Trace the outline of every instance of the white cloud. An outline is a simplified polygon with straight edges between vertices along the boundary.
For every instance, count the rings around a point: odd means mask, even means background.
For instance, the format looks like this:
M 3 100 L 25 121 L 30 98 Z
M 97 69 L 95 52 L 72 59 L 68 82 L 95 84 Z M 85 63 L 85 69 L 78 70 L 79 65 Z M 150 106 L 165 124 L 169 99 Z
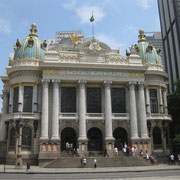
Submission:
M 111 47 L 112 49 L 116 49 L 120 48 L 121 52 L 121 54 L 124 54 L 124 52 L 126 48 L 127 44 L 123 42 L 119 42 L 113 38 L 108 36 L 105 34 L 100 34 L 95 37 L 95 38 Z
M 137 0 L 137 4 L 144 9 L 146 9 L 150 8 L 150 0 Z
M 76 12 L 79 17 L 80 17 L 81 21 L 82 24 L 91 22 L 89 20 L 92 15 L 92 11 L 93 11 L 93 15 L 96 23 L 97 22 L 100 21 L 105 15 L 105 14 L 104 10 L 100 7 L 96 6 L 89 6 L 85 5 L 85 6 L 80 7 L 76 9 Z
M 12 32 L 11 28 L 10 27 L 10 23 L 7 21 L 3 19 L 0 19 L 0 32 L 3 32 L 8 33 Z
M 76 0 L 72 0 L 71 2 L 62 4 L 63 8 L 66 9 L 71 10 L 75 9 L 76 4 Z
M 136 31 L 137 29 L 137 27 L 133 25 L 128 25 L 125 30 L 125 31 L 129 30 L 127 31 Z

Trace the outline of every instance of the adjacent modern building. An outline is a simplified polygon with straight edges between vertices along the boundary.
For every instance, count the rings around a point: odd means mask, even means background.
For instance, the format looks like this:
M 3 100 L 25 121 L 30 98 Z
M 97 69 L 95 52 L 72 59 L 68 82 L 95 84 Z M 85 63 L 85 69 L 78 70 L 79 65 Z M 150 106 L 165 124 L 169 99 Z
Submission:
M 175 88 L 174 83 L 179 77 L 180 79 L 180 0 L 158 0 L 159 11 L 161 26 L 162 36 L 164 48 L 165 56 L 165 60 L 166 68 L 168 73 L 169 81 L 169 93 L 174 92 Z
M 39 39 L 37 33 L 36 24 L 33 24 L 28 37 L 21 41 L 17 39 L 14 52 L 10 54 L 9 63 L 5 75 L 0 78 L 4 82 L 3 91 L 3 111 L 1 119 L 0 134 L 0 155 L 1 159 L 6 158 L 6 162 L 10 164 L 15 163 L 20 164 L 29 161 L 33 163 L 39 162 L 40 167 L 46 163 L 63 156 L 63 152 L 66 148 L 66 142 L 72 143 L 74 148 L 79 148 L 80 156 L 88 156 L 89 152 L 103 152 L 106 150 L 110 156 L 114 156 L 114 147 L 121 149 L 126 144 L 136 147 L 137 151 L 150 152 L 165 154 L 170 152 L 169 129 L 169 123 L 172 118 L 168 115 L 167 106 L 167 74 L 164 69 L 160 55 L 160 51 L 155 49 L 151 43 L 147 42 L 143 30 L 140 30 L 137 44 L 133 45 L 125 57 L 121 56 L 118 50 L 112 52 L 109 46 L 93 38 L 84 40 L 83 35 L 81 31 L 64 32 L 65 38 L 62 32 L 58 35 L 60 41 L 52 40 L 47 47 L 47 42 Z

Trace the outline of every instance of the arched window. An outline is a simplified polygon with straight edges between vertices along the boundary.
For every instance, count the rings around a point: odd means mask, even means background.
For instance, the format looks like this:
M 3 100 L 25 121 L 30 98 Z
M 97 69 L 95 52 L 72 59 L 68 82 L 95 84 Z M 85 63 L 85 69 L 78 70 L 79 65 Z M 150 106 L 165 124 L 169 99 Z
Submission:
M 158 145 L 162 144 L 161 135 L 161 129 L 159 127 L 155 127 L 153 130 L 153 143 L 154 145 Z
M 29 146 L 31 146 L 32 142 L 32 132 L 31 128 L 27 127 L 23 127 L 22 132 L 22 145 Z
M 16 129 L 14 128 L 13 127 L 10 131 L 10 146 L 15 146 L 16 134 Z

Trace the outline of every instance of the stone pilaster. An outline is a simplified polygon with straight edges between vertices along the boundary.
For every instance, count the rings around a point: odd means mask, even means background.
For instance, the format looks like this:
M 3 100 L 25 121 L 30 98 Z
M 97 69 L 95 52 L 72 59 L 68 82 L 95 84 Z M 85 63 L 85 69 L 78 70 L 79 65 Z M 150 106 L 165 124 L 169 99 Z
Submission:
M 37 103 L 38 99 L 37 96 L 38 92 L 38 88 L 37 84 L 34 84 L 33 87 L 33 112 L 37 112 L 37 108 L 38 102 Z
M 164 105 L 165 113 L 168 114 L 168 110 L 167 101 L 167 91 L 165 89 L 163 94 L 164 96 Z
M 53 84 L 53 99 L 52 112 L 53 110 L 52 115 L 52 134 L 51 139 L 55 140 L 59 139 L 59 86 L 60 80 L 54 79 L 56 80 L 52 80 Z
M 49 84 L 50 80 L 44 79 L 42 81 L 43 90 L 42 95 L 42 109 L 41 124 L 41 135 L 40 139 L 46 139 L 50 138 L 48 136 L 48 107 L 49 103 L 48 100 L 49 96 L 48 98 L 49 92 Z
M 23 87 L 22 82 L 19 86 L 19 90 L 18 101 L 18 112 L 23 112 Z
M 79 135 L 78 142 L 79 144 L 80 154 L 85 154 L 87 151 L 87 144 L 88 138 L 87 140 L 86 124 L 86 103 L 85 98 L 86 100 L 85 96 L 86 96 L 85 90 L 87 81 L 85 80 L 80 80 L 78 81 L 79 87 Z
M 9 113 L 13 113 L 13 88 L 11 86 L 10 90 L 9 101 Z
M 149 114 L 151 113 L 150 106 L 150 101 L 149 92 L 149 88 L 146 84 L 145 88 L 146 102 L 146 113 Z
M 138 133 L 137 118 L 136 102 L 135 93 L 135 85 L 138 83 L 134 82 L 129 82 L 129 89 L 130 105 L 130 118 L 131 134 L 131 139 L 134 140 L 139 139 Z
M 147 126 L 146 112 L 145 105 L 144 89 L 144 82 L 139 82 L 138 85 L 138 111 L 140 123 L 140 135 L 142 139 L 149 139 L 148 135 Z
M 162 95 L 162 91 L 160 86 L 158 90 L 159 98 L 159 108 L 161 115 L 163 112 L 163 106 Z

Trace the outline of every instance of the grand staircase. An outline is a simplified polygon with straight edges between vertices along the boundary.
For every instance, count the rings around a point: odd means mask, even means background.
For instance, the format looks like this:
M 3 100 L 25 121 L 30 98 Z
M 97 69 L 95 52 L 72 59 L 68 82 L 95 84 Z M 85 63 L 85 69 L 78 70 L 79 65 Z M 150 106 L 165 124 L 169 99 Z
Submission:
M 117 156 L 117 155 L 113 157 L 104 157 L 101 155 L 95 154 L 95 157 L 86 157 L 87 162 L 86 167 L 88 168 L 92 168 L 93 166 L 94 159 L 96 158 L 97 162 L 97 167 L 122 167 L 139 166 L 146 166 L 150 165 L 149 163 L 142 158 L 139 157 L 125 156 L 121 154 Z M 55 159 L 44 166 L 42 167 L 47 168 L 80 168 L 81 166 L 81 158 L 79 157 L 74 157 L 66 152 L 63 152 L 59 158 Z

